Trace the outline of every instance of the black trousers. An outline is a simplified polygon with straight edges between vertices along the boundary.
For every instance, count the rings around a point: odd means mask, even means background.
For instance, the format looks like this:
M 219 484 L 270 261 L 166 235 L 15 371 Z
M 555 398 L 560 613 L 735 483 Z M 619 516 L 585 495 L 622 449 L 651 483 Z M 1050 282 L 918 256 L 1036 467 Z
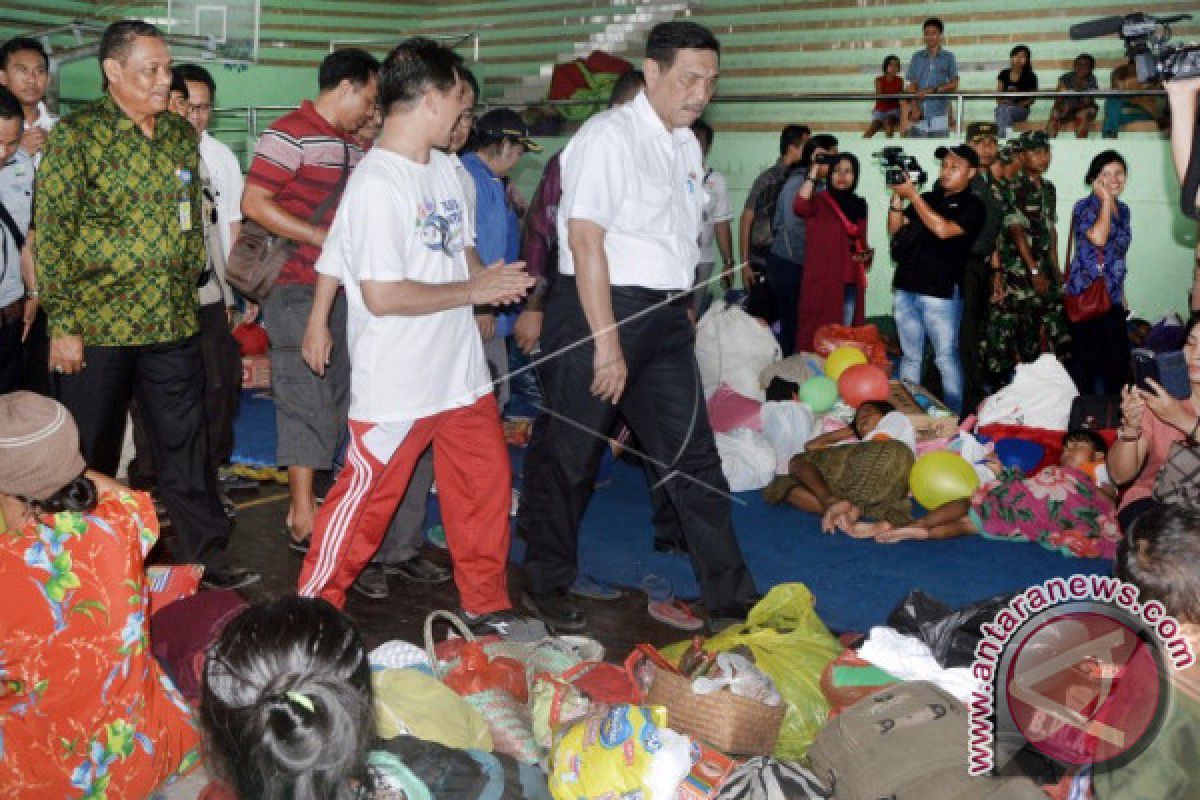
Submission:
M 23 324 L 22 319 L 18 318 L 7 323 L 0 318 L 0 394 L 4 394 L 22 389 L 23 381 L 23 348 L 21 338 Z
M 207 437 L 210 459 L 215 467 L 229 462 L 234 446 L 233 426 L 240 402 L 241 374 L 240 345 L 232 336 L 224 304 L 218 302 L 201 306 L 198 312 L 200 331 L 200 345 L 205 375 L 204 406 L 207 425 Z M 131 484 L 151 487 L 157 483 L 153 451 L 141 412 L 135 402 L 132 411 L 136 457 L 129 468 Z
M 54 396 L 54 388 L 49 368 L 49 341 L 46 312 L 40 308 L 24 344 L 24 369 L 23 388 L 47 396 Z
M 984 374 L 982 363 L 982 339 L 992 291 L 992 275 L 988 259 L 972 254 L 967 261 L 962 284 L 962 310 L 959 335 L 959 354 L 963 378 L 963 416 L 970 416 L 985 397 Z
M 1114 305 L 1108 312 L 1098 318 L 1078 323 L 1069 323 L 1072 345 L 1072 353 L 1068 365 L 1068 370 L 1080 394 L 1088 395 L 1095 394 L 1119 395 L 1121 390 L 1130 380 L 1130 360 L 1131 356 L 1125 319 L 1126 309 L 1121 305 Z
M 622 322 L 662 300 L 658 293 L 636 288 L 614 287 L 612 300 L 628 374 L 625 392 L 617 406 L 600 400 L 588 391 L 593 378 L 594 349 L 573 278 L 560 275 L 548 300 L 542 338 L 542 351 L 552 356 L 539 368 L 548 411 L 538 416 L 525 460 L 518 530 L 528 544 L 524 568 L 528 590 L 537 594 L 567 588 L 578 574 L 578 530 L 593 490 L 595 475 L 615 417 L 622 414 L 649 456 L 664 465 L 669 476 L 661 486 L 679 517 L 704 603 L 712 614 L 740 612 L 756 593 L 732 526 L 730 495 L 708 419 L 694 353 L 694 331 L 683 305 L 663 305 L 630 322 Z M 563 351 L 566 347 L 581 341 L 588 343 Z
M 213 569 L 226 568 L 224 551 L 232 526 L 224 514 L 217 493 L 214 468 L 209 458 L 204 403 L 205 379 L 199 334 L 181 341 L 143 346 L 84 346 L 85 369 L 74 375 L 56 375 L 56 396 L 72 413 L 79 428 L 82 453 L 90 468 L 112 476 L 118 468 L 125 418 L 131 399 L 136 399 L 146 426 L 157 473 L 158 493 L 173 523 L 180 551 L 174 555 L 181 560 L 202 564 Z

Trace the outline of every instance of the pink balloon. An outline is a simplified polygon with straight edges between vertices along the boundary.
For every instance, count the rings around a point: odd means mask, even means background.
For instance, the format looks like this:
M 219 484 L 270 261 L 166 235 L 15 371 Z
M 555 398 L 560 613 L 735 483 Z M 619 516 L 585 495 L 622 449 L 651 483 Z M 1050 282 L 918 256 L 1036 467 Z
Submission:
M 839 392 L 843 401 L 848 405 L 855 408 L 867 401 L 884 401 L 888 399 L 890 391 L 888 375 L 880 368 L 869 364 L 861 364 L 847 368 L 838 379 Z

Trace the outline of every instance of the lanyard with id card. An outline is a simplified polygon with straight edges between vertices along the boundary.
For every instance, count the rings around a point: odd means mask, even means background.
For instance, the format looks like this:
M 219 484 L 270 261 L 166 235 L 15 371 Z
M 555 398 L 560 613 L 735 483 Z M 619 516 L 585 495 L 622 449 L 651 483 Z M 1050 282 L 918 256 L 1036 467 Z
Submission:
M 193 226 L 191 198 L 189 188 L 192 181 L 192 173 L 188 168 L 181 167 L 176 169 L 175 173 L 180 185 L 177 204 L 178 208 L 179 222 L 181 231 L 186 232 L 191 231 Z

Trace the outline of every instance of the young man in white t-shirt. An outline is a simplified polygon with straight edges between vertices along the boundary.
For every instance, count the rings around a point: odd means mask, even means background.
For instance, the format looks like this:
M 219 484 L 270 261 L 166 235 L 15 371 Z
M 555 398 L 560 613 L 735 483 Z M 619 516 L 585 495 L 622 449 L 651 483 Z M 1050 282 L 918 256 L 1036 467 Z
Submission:
M 379 139 L 351 177 L 317 265 L 319 280 L 315 305 L 329 302 L 339 280 L 345 287 L 348 311 L 347 334 L 351 365 L 350 442 L 346 464 L 320 511 L 298 583 L 300 595 L 321 597 L 341 608 L 348 587 L 376 550 L 422 452 L 432 442 L 439 495 L 463 610 L 474 630 L 524 638 L 531 622 L 512 613 L 505 575 L 509 545 L 510 464 L 473 311 L 473 305 L 517 302 L 534 283 L 518 263 L 470 272 L 464 253 L 471 240 L 467 203 L 450 158 L 433 148 L 446 145 L 464 104 L 464 85 L 456 72 L 459 56 L 426 38 L 403 41 L 388 57 L 379 74 L 379 96 L 385 119 Z

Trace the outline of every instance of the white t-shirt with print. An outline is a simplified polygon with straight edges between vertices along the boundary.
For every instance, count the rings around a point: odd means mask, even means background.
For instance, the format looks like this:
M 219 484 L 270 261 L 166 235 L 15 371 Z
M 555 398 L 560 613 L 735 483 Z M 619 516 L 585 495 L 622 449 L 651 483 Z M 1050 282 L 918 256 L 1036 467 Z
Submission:
M 364 306 L 361 281 L 411 281 L 434 284 L 464 281 L 469 277 L 463 249 L 474 243 L 464 194 L 450 157 L 433 150 L 428 164 L 420 164 L 378 146 L 367 154 L 351 176 L 316 268 L 319 273 L 339 278 L 345 287 L 348 311 L 347 336 L 351 365 L 351 402 L 348 416 L 354 420 L 381 423 L 412 421 L 471 404 L 493 390 L 472 308 L 465 306 L 421 316 L 374 315 Z

